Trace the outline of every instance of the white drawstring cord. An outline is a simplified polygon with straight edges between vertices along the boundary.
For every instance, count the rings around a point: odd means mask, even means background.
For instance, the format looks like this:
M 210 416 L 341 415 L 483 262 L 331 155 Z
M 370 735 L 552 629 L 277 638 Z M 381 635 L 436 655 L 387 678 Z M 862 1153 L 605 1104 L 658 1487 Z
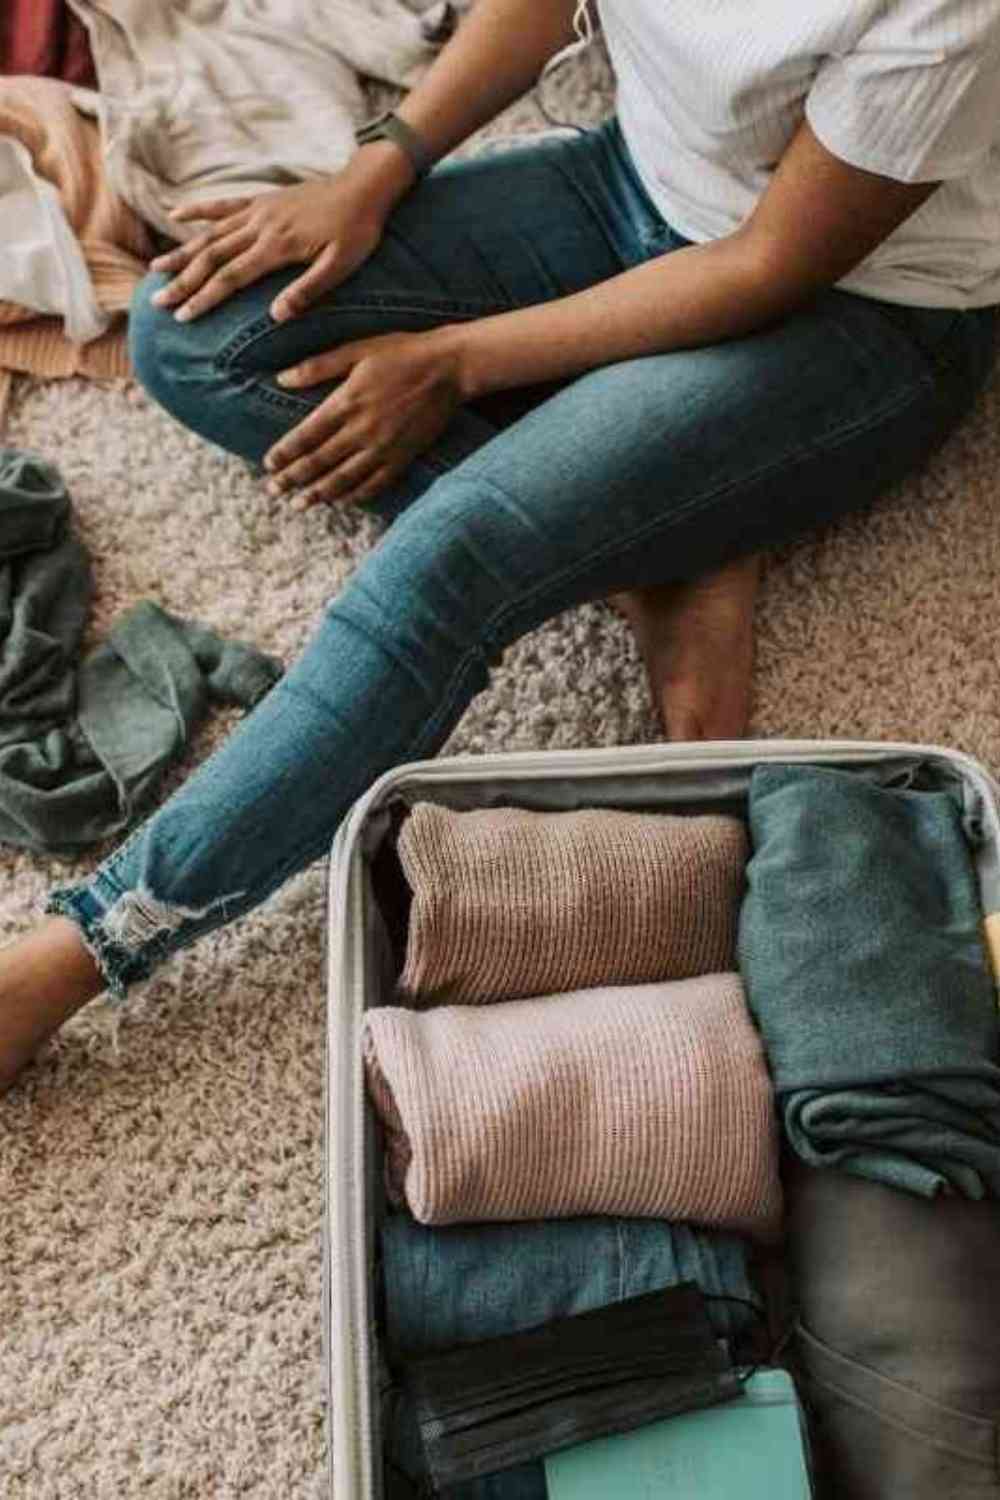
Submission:
M 551 115 L 544 102 L 541 85 L 549 73 L 587 48 L 594 40 L 594 31 L 589 9 L 589 0 L 577 0 L 573 18 L 573 27 L 577 40 L 568 44 L 547 60 L 534 87 L 533 96 L 540 112 L 549 125 L 563 130 L 582 133 L 585 128 L 571 122 L 557 119 Z M 528 133 L 507 134 L 491 138 L 484 143 L 484 149 L 511 144 L 523 144 L 533 136 L 552 132 L 540 131 Z
M 594 31 L 589 9 L 589 0 L 577 0 L 573 18 L 573 28 L 578 40 L 568 44 L 547 60 L 540 75 L 540 79 L 546 77 L 548 73 L 566 61 L 582 52 L 593 41 Z

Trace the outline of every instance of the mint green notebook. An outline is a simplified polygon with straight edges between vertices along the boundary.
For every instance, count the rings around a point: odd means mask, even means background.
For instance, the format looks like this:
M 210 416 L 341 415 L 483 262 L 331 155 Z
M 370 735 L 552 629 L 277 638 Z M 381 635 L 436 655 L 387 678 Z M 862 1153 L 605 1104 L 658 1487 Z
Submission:
M 670 1417 L 627 1433 L 584 1444 L 548 1456 L 544 1461 L 549 1500 L 678 1500 L 809 1500 L 811 1493 L 797 1397 L 791 1378 L 782 1368 L 757 1371 L 747 1382 L 742 1395 L 724 1403 Z

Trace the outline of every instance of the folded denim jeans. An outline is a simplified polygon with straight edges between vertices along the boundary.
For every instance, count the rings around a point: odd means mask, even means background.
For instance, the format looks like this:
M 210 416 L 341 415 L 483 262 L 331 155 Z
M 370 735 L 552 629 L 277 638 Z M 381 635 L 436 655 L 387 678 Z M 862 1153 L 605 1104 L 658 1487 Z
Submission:
M 695 1282 L 706 1296 L 709 1316 L 716 1335 L 729 1338 L 740 1353 L 756 1321 L 752 1308 L 761 1306 L 749 1274 L 745 1242 L 733 1234 L 701 1232 L 688 1226 L 650 1219 L 581 1218 L 508 1224 L 460 1225 L 433 1230 L 418 1224 L 406 1213 L 388 1215 L 381 1231 L 385 1339 L 388 1347 L 428 1353 L 462 1343 L 491 1338 L 689 1281 Z M 545 1500 L 544 1467 L 536 1461 L 449 1488 L 447 1500 Z M 383 1428 L 391 1462 L 418 1486 L 424 1476 L 421 1442 L 413 1408 L 396 1393 L 387 1399 Z
M 386 1338 L 390 1347 L 428 1354 L 464 1342 L 492 1338 L 688 1281 L 696 1283 L 708 1299 L 713 1326 L 720 1337 L 741 1338 L 755 1320 L 748 1303 L 760 1303 L 748 1270 L 747 1242 L 732 1233 L 701 1231 L 686 1224 L 654 1219 L 595 1217 L 426 1228 L 406 1212 L 388 1214 L 380 1233 Z
M 832 1166 L 928 1196 L 949 1188 L 973 1198 L 1000 1193 L 1000 1020 L 982 932 L 982 915 L 975 873 L 957 804 L 948 793 L 884 788 L 857 774 L 822 767 L 758 767 L 750 780 L 749 813 L 752 847 L 739 932 L 740 965 L 749 1004 L 762 1032 L 785 1131 L 797 1155 L 811 1164 Z
M 785 1179 L 789 1212 L 789 1259 L 799 1319 L 794 1348 L 816 1456 L 820 1500 L 983 1500 L 1000 1492 L 1000 1204 L 944 1195 L 928 1200 L 844 1173 L 797 1165 Z

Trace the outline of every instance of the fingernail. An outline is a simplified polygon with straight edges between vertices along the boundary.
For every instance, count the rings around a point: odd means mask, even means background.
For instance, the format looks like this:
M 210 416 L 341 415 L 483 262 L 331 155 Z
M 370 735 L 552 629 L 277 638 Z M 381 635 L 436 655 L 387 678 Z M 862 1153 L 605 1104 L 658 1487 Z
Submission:
M 306 494 L 300 493 L 293 497 L 290 503 L 293 510 L 300 513 L 305 511 L 309 506 L 309 499 Z
M 176 320 L 180 322 L 186 322 L 192 319 L 194 315 L 191 309 L 185 306 L 181 306 L 174 314 Z
M 164 288 L 156 292 L 151 299 L 152 303 L 161 307 L 167 300 L 167 289 Z
M 278 374 L 277 379 L 277 383 L 284 387 L 292 386 L 295 382 L 295 378 L 293 374 L 289 372 L 283 372 Z

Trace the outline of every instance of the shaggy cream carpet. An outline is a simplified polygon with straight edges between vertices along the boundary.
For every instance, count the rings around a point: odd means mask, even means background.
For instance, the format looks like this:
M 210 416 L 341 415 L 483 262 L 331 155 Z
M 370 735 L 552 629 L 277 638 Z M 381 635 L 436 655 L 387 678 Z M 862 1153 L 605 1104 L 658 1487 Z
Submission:
M 0 1105 L 0 1495 L 5 1500 L 230 1500 L 313 1500 L 326 1495 L 320 1321 L 324 871 L 318 868 L 295 881 L 258 914 L 205 943 L 151 983 L 119 1017 L 98 1003 L 78 1017 Z M 1000 576 L 1000 389 L 995 381 L 976 413 L 925 475 L 863 517 L 771 560 L 760 610 L 754 727 L 756 733 L 917 738 L 961 747 L 1000 768 L 997 595 Z M 339 586 L 371 541 L 366 521 L 341 511 L 296 514 L 271 501 L 240 465 L 185 435 L 134 389 L 110 390 L 77 383 L 18 386 L 6 440 L 41 451 L 60 463 L 76 501 L 80 530 L 95 559 L 99 591 L 95 639 L 122 608 L 144 595 L 291 657 L 327 596 Z M 462 722 L 452 746 L 468 750 L 625 744 L 657 737 L 639 665 L 624 627 L 602 606 L 563 617 L 518 646 Z M 90 865 L 6 854 L 0 869 L 0 940 L 28 928 L 50 883 L 83 873 Z M 607 111 L 606 77 L 596 56 L 549 83 L 546 98 L 570 118 L 593 121 Z M 495 126 L 496 131 L 539 124 L 528 102 Z M 197 759 L 225 729 L 217 720 L 195 749 Z

